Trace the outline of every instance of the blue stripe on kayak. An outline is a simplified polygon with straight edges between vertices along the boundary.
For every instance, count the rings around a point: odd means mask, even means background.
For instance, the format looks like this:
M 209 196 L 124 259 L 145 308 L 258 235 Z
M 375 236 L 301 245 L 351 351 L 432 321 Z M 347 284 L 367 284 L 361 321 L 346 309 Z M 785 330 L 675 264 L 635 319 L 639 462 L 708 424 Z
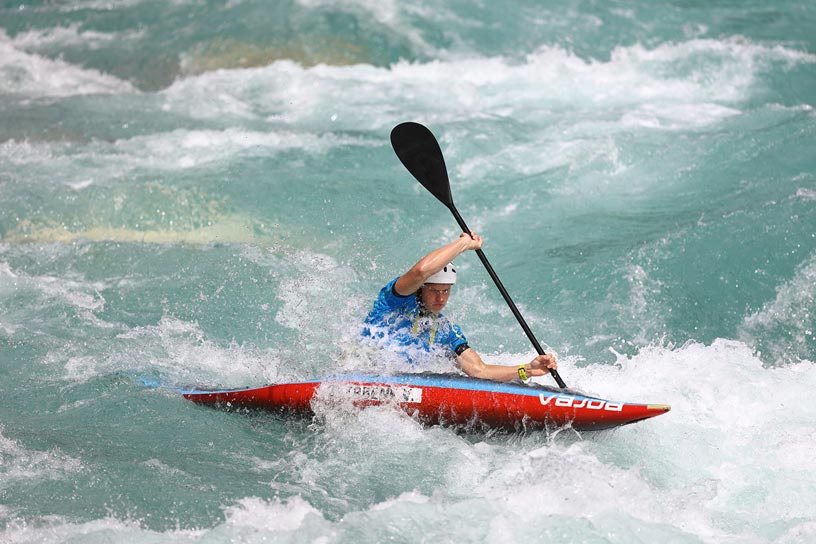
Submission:
M 177 389 L 178 393 L 185 395 L 203 395 L 220 394 L 241 392 L 262 389 L 275 385 L 284 385 L 282 384 L 272 384 L 267 386 L 242 388 L 236 389 L 220 389 L 222 390 L 215 389 L 211 390 L 185 389 Z
M 557 396 L 568 397 L 583 400 L 605 400 L 595 397 L 588 397 L 574 392 L 552 391 L 539 387 L 471 378 L 460 376 L 408 374 L 385 376 L 357 375 L 333 376 L 321 381 L 365 381 L 392 384 L 411 385 L 473 391 L 478 391 L 513 394 L 517 395 L 539 397 L 542 393 L 546 396 Z
M 290 385 L 296 383 L 322 383 L 347 381 L 352 382 L 361 382 L 443 388 L 470 391 L 477 391 L 512 394 L 526 396 L 538 397 L 542 394 L 546 397 L 556 396 L 573 398 L 579 400 L 606 400 L 595 397 L 590 397 L 573 392 L 553 391 L 539 387 L 477 379 L 460 376 L 439 374 L 418 374 L 374 375 L 356 374 L 358 375 L 344 375 L 330 376 L 323 379 L 316 379 L 277 385 Z M 180 393 L 187 395 L 206 395 L 232 393 L 264 388 L 253 388 L 228 389 L 214 390 L 181 390 Z M 640 404 L 626 403 L 627 405 L 634 406 Z

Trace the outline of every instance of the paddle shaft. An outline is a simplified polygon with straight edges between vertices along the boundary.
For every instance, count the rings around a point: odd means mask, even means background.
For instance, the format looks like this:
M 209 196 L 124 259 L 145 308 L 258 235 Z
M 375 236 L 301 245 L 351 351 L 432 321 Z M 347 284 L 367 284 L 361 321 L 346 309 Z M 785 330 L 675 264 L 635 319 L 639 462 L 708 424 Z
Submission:
M 476 253 L 482 263 L 519 323 L 539 355 L 544 355 L 545 353 L 531 330 L 507 291 L 482 250 L 478 249 Z M 470 230 L 454 205 L 451 202 L 447 205 L 460 227 L 466 234 L 470 234 Z M 558 385 L 562 388 L 568 387 L 555 369 L 550 369 L 550 373 Z
M 459 225 L 466 234 L 470 234 L 470 230 L 454 206 L 447 171 L 441 150 L 435 137 L 427 127 L 414 122 L 406 122 L 398 125 L 391 131 L 391 141 L 395 152 L 405 167 L 419 182 L 451 211 Z M 477 255 L 484 266 L 539 355 L 546 354 L 543 350 L 482 251 L 477 249 Z M 556 370 L 551 368 L 550 373 L 561 388 L 565 390 L 566 386 Z

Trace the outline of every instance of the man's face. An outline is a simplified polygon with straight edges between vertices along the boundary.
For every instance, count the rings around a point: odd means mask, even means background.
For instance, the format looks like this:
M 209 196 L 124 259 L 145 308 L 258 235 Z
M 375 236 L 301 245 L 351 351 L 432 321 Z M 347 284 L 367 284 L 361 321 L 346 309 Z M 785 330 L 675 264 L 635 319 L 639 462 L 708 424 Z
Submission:
M 451 292 L 452 285 L 448 284 L 429 283 L 422 286 L 420 298 L 426 309 L 435 314 L 440 313 L 447 303 Z

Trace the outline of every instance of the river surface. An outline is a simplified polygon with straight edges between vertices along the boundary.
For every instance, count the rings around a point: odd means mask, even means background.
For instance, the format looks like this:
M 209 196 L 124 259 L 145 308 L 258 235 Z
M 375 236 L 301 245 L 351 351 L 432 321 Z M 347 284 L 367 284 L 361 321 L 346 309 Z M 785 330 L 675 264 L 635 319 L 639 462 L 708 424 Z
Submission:
M 232 1 L 81 0 L 57 2 L 4 2 L 0 8 L 0 541 L 18 543 L 436 542 L 793 543 L 816 541 L 816 154 L 816 5 L 812 2 L 606 2 L 326 0 Z M 174 386 L 247 387 L 357 370 L 388 372 L 386 361 L 355 349 L 361 323 L 380 288 L 427 252 L 459 235 L 451 214 L 410 176 L 389 147 L 392 126 L 410 120 L 426 124 L 441 141 L 458 210 L 485 240 L 484 251 L 543 346 L 557 356 L 567 385 L 612 400 L 672 404 L 670 414 L 613 431 L 508 434 L 425 427 L 391 408 L 317 407 L 314 419 L 210 410 L 185 401 Z M 488 361 L 509 364 L 531 360 L 535 352 L 474 253 L 457 258 L 459 278 L 446 311 Z M 453 370 L 443 359 L 432 370 Z

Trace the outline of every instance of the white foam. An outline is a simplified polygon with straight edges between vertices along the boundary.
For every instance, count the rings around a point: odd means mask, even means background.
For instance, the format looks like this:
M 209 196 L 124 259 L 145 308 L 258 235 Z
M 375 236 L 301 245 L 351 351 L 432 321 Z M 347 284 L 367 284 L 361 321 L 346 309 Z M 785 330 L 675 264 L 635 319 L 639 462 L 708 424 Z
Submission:
M 59 4 L 53 8 L 60 12 L 70 12 L 90 10 L 95 11 L 115 11 L 133 7 L 138 5 L 144 3 L 144 0 L 78 0 L 69 4 Z M 183 0 L 173 0 L 173 4 L 184 4 Z
M 66 182 L 66 184 L 72 189 L 76 191 L 80 191 L 89 187 L 94 184 L 94 179 L 83 179 L 85 180 L 80 180 L 73 182 Z
M 276 125 L 296 126 L 317 133 L 329 126 L 336 131 L 386 131 L 407 112 L 424 111 L 424 117 L 440 124 L 473 117 L 474 110 L 484 115 L 526 119 L 527 126 L 541 126 L 521 144 L 503 140 L 501 134 L 490 136 L 498 151 L 463 149 L 464 141 L 478 142 L 483 135 L 454 128 L 440 135 L 447 158 L 461 184 L 482 183 L 499 169 L 530 176 L 565 166 L 573 174 L 602 171 L 607 176 L 596 176 L 566 190 L 597 194 L 597 183 L 612 183 L 609 177 L 627 172 L 629 166 L 615 136 L 634 129 L 668 131 L 707 130 L 741 113 L 742 104 L 764 85 L 762 79 L 771 70 L 816 62 L 816 55 L 778 46 L 762 46 L 741 38 L 697 39 L 647 48 L 639 44 L 615 49 L 608 60 L 584 59 L 562 48 L 550 46 L 540 48 L 519 62 L 502 57 L 455 57 L 423 63 L 400 61 L 384 69 L 368 65 L 304 67 L 285 59 L 264 67 L 245 70 L 218 70 L 178 81 L 162 93 L 168 109 L 203 119 L 265 120 Z M 199 164 L 223 153 L 217 146 L 206 147 L 212 154 L 157 144 L 155 150 L 160 163 L 182 166 Z M 295 135 L 296 146 L 312 149 L 316 142 Z M 359 138 L 348 145 L 380 145 Z M 228 138 L 223 152 L 236 149 L 236 142 Z M 458 75 L 449 85 L 438 85 L 439 80 L 448 80 L 451 72 Z M 394 110 L 395 97 L 399 97 L 399 110 Z
M 95 312 L 103 311 L 105 304 L 104 297 L 99 293 L 108 287 L 106 283 L 97 281 L 87 281 L 81 278 L 56 277 L 47 275 L 39 276 L 33 276 L 20 272 L 13 272 L 7 263 L 0 263 L 0 287 L 10 285 L 19 290 L 28 290 L 38 294 L 40 298 L 39 304 L 51 306 L 55 304 L 66 304 L 76 309 L 79 315 L 89 317 Z M 36 303 L 31 301 L 31 307 L 35 307 Z
M 22 520 L 11 520 L 0 534 L 4 541 L 16 544 L 61 544 L 67 542 L 107 542 L 115 535 L 116 541 L 125 542 L 155 544 L 161 542 L 175 543 L 184 542 L 200 542 L 200 537 L 205 531 L 189 530 L 176 530 L 164 534 L 147 529 L 143 529 L 137 521 L 129 520 L 121 520 L 110 517 L 84 522 L 72 522 L 58 516 L 51 516 L 33 523 Z
M 168 465 L 160 460 L 154 458 L 138 463 L 141 465 L 148 468 L 153 471 L 157 471 L 163 474 L 179 477 L 180 476 L 185 477 L 189 477 L 189 474 L 182 470 Z
M 40 143 L 33 143 L 26 141 L 7 140 L 7 141 L 0 143 L 0 155 L 4 162 L 14 165 L 37 164 L 50 161 L 54 156 L 51 145 Z
M 615 47 L 612 58 L 631 58 L 636 61 L 662 61 L 675 62 L 699 54 L 719 53 L 725 59 L 744 59 L 749 67 L 756 61 L 782 61 L 793 64 L 802 63 L 816 63 L 816 54 L 786 47 L 782 45 L 767 46 L 755 43 L 749 39 L 741 36 L 735 36 L 724 39 L 696 39 L 680 43 L 664 43 L 652 49 L 648 49 L 639 44 L 629 47 Z
M 4 31 L 0 30 L 0 94 L 17 94 L 29 97 L 60 97 L 77 95 L 133 93 L 135 89 L 131 84 L 115 77 L 92 69 L 85 69 L 60 60 L 53 60 L 17 49 Z
M 613 512 L 647 522 L 679 527 L 703 539 L 727 537 L 718 519 L 738 520 L 731 535 L 753 535 L 757 529 L 784 519 L 797 526 L 796 517 L 812 520 L 807 488 L 813 485 L 816 462 L 808 453 L 813 435 L 812 422 L 816 412 L 809 393 L 816 384 L 816 367 L 807 362 L 783 369 L 766 369 L 745 343 L 719 339 L 709 346 L 693 343 L 676 349 L 655 347 L 645 349 L 633 357 L 619 356 L 618 366 L 597 365 L 577 369 L 569 359 L 561 360 L 560 373 L 567 383 L 607 399 L 665 403 L 673 405 L 671 413 L 617 432 L 608 442 L 589 439 L 561 457 L 559 448 L 540 450 L 542 462 L 526 468 L 524 460 L 506 465 L 485 484 L 498 491 L 513 488 L 511 504 L 532 503 L 548 498 L 559 513 L 574 515 L 579 511 L 592 518 Z M 623 470 L 608 461 L 623 454 L 619 440 L 632 440 L 638 471 Z M 533 475 L 546 466 L 574 484 L 567 487 L 545 483 L 524 485 Z M 756 489 L 765 489 L 767 500 L 745 503 L 745 497 Z M 803 481 L 801 486 L 788 486 L 791 481 Z
M 307 456 L 298 460 L 298 467 L 312 474 L 311 487 L 339 481 L 339 474 L 349 474 L 351 486 L 361 485 L 360 478 L 382 478 L 381 486 L 390 482 L 389 465 L 406 474 L 424 473 L 432 491 L 404 491 L 363 511 L 346 514 L 334 528 L 353 526 L 362 516 L 377 529 L 400 517 L 432 528 L 439 519 L 456 520 L 449 530 L 460 535 L 473 527 L 481 533 L 514 525 L 518 512 L 535 504 L 547 504 L 547 511 L 564 521 L 584 520 L 582 534 L 605 534 L 621 519 L 632 520 L 623 534 L 652 527 L 705 541 L 750 538 L 784 519 L 789 531 L 805 531 L 812 520 L 806 488 L 814 482 L 816 463 L 808 453 L 816 407 L 808 399 L 816 381 L 816 367 L 805 364 L 789 369 L 767 370 L 745 344 L 720 339 L 709 346 L 693 343 L 679 348 L 651 347 L 632 357 L 620 357 L 617 365 L 576 366 L 568 357 L 561 361 L 561 375 L 570 383 L 613 400 L 672 403 L 671 413 L 612 433 L 585 436 L 584 441 L 533 436 L 518 440 L 469 443 L 438 428 L 424 429 L 407 416 L 386 406 L 360 411 L 316 404 L 330 451 L 318 459 Z M 770 501 L 746 503 L 743 498 L 755 488 L 767 489 Z M 543 530 L 547 519 L 533 516 L 525 525 Z M 479 511 L 478 521 L 462 515 L 463 509 Z M 803 483 L 793 488 L 786 483 L 796 479 Z M 526 361 L 532 353 L 510 357 Z
M 95 142 L 83 148 L 71 148 L 61 143 L 39 143 L 8 141 L 0 144 L 0 157 L 15 165 L 37 165 L 45 164 L 62 172 L 60 180 L 75 190 L 85 189 L 97 179 L 117 179 L 127 177 L 136 170 L 171 171 L 224 163 L 236 157 L 268 156 L 272 153 L 296 150 L 319 155 L 341 146 L 370 146 L 370 143 L 357 137 L 325 133 L 315 134 L 306 132 L 302 133 L 285 130 L 262 132 L 235 127 L 222 130 L 192 130 L 182 129 L 117 140 L 113 143 Z M 55 175 L 49 169 L 43 181 L 51 182 Z
M 816 190 L 808 188 L 801 187 L 796 190 L 795 197 L 798 199 L 805 201 L 816 201 Z
M 637 345 L 647 345 L 650 339 L 659 336 L 658 328 L 663 324 L 661 316 L 665 315 L 664 311 L 656 306 L 662 286 L 660 281 L 652 279 L 644 268 L 637 264 L 631 264 L 626 266 L 623 274 L 628 286 L 629 296 L 626 304 L 616 301 L 611 303 L 617 310 L 622 319 L 628 323 L 637 323 L 637 332 L 631 335 L 630 341 Z
M 88 355 L 89 342 L 67 340 L 50 349 L 40 362 L 54 369 L 45 379 L 64 381 L 70 383 L 85 383 L 98 377 L 118 373 L 158 376 L 161 384 L 169 386 L 193 386 L 197 384 L 206 386 L 239 387 L 295 380 L 298 369 L 281 365 L 277 352 L 250 345 L 239 345 L 233 341 L 223 346 L 208 338 L 198 324 L 164 316 L 158 324 L 129 329 L 118 323 L 111 324 L 99 319 L 86 319 L 91 326 L 103 329 L 113 329 L 113 333 L 104 330 L 106 336 L 116 335 L 111 340 L 94 344 L 96 354 Z M 64 412 L 82 404 L 67 404 L 59 409 Z
M 48 451 L 38 451 L 25 448 L 18 441 L 4 437 L 4 429 L 0 425 L 0 480 L 0 491 L 11 483 L 23 480 L 49 480 L 62 479 L 71 474 L 82 470 L 82 465 L 79 460 L 63 454 L 57 449 L 52 449 Z
M 100 312 L 104 310 L 105 304 L 105 298 L 99 293 L 106 288 L 105 282 L 97 282 L 75 281 L 57 277 L 45 276 L 36 277 L 36 282 L 46 296 L 64 300 L 76 308 L 93 312 Z
M 778 287 L 774 299 L 765 303 L 761 309 L 746 317 L 740 327 L 739 336 L 754 345 L 759 344 L 765 358 L 774 364 L 785 364 L 804 360 L 813 362 L 813 350 L 816 345 L 816 281 L 816 253 L 798 267 L 792 279 Z
M 290 61 L 277 61 L 265 67 L 248 70 L 222 70 L 179 81 L 166 91 L 169 108 L 184 108 L 184 100 L 193 98 L 190 110 L 203 117 L 217 117 L 226 111 L 295 123 L 301 126 L 325 126 L 329 120 L 340 129 L 379 130 L 394 124 L 393 110 L 394 97 L 399 95 L 402 111 L 422 111 L 441 122 L 480 110 L 485 115 L 521 116 L 529 121 L 553 115 L 553 109 L 582 108 L 597 118 L 598 109 L 617 108 L 628 123 L 645 123 L 672 130 L 686 126 L 705 126 L 737 113 L 735 106 L 755 92 L 757 78 L 781 63 L 783 67 L 816 62 L 815 55 L 780 46 L 766 47 L 738 37 L 721 40 L 701 39 L 663 44 L 650 50 L 639 44 L 615 49 L 608 60 L 584 59 L 557 46 L 544 46 L 519 63 L 502 57 L 451 58 L 423 63 L 400 61 L 385 69 L 368 65 L 303 67 Z M 448 80 L 451 72 L 458 75 L 449 85 L 438 85 L 439 80 Z
M 59 26 L 42 29 L 33 29 L 17 33 L 11 41 L 15 48 L 27 51 L 35 51 L 57 47 L 67 47 L 82 46 L 94 50 L 107 46 L 114 42 L 132 41 L 142 38 L 145 34 L 144 30 L 118 33 L 112 33 L 89 30 L 80 30 L 80 24 L 75 22 L 65 26 Z
M 297 0 L 298 4 L 309 9 L 317 11 L 329 7 L 333 10 L 342 10 L 360 16 L 362 20 L 372 19 L 377 23 L 377 27 L 389 29 L 391 33 L 405 37 L 417 52 L 429 55 L 437 55 L 441 53 L 438 49 L 430 45 L 422 36 L 420 29 L 406 22 L 402 12 L 421 12 L 422 8 L 409 3 L 400 2 L 396 0 Z M 450 13 L 442 7 L 438 7 L 432 15 L 436 20 L 441 15 Z
M 122 520 L 111 517 L 76 523 L 57 517 L 52 517 L 33 523 L 12 520 L 0 534 L 4 542 L 48 544 L 70 541 L 84 542 L 123 541 L 138 543 L 157 543 L 162 542 L 185 543 L 208 542 L 268 542 L 270 536 L 276 539 L 291 539 L 299 529 L 326 537 L 331 535 L 332 527 L 315 508 L 299 497 L 293 497 L 287 500 L 265 500 L 255 497 L 246 497 L 224 508 L 226 520 L 212 528 L 191 530 L 177 529 L 160 532 L 144 528 L 136 520 Z M 311 540 L 311 542 L 329 542 L 329 540 Z
M 9 263 L 2 261 L 0 261 L 0 276 L 4 276 L 8 278 L 16 278 L 17 276 L 11 269 Z
M 273 500 L 269 501 L 254 497 L 242 499 L 234 506 L 226 507 L 227 520 L 224 527 L 241 528 L 242 533 L 248 529 L 259 534 L 265 532 L 289 532 L 303 528 L 306 523 L 318 523 L 323 520 L 322 514 L 300 497 L 295 496 L 286 501 Z
M 199 325 L 165 315 L 157 325 L 137 327 L 116 337 L 131 348 L 125 349 L 119 347 L 102 360 L 97 358 L 90 373 L 98 373 L 114 370 L 130 370 L 136 368 L 148 368 L 162 374 L 162 383 L 175 384 L 189 384 L 194 383 L 227 387 L 244 387 L 250 384 L 261 384 L 278 382 L 293 379 L 296 369 L 288 369 L 281 365 L 276 353 L 248 345 L 240 345 L 233 342 L 223 347 L 207 337 Z
M 660 106 L 653 104 L 647 104 L 628 111 L 622 116 L 620 122 L 623 126 L 647 128 L 666 130 L 680 130 L 699 127 L 703 127 L 740 114 L 739 110 L 717 104 L 707 103 L 700 104 L 687 104 L 665 105 Z
M 320 434 L 319 448 L 297 448 L 285 460 L 274 454 L 274 466 L 261 454 L 268 473 L 296 466 L 294 485 L 282 488 L 274 480 L 268 483 L 277 490 L 287 489 L 288 499 L 248 497 L 224 505 L 225 520 L 195 531 L 167 530 L 159 533 L 113 518 L 84 523 L 56 520 L 47 528 L 9 524 L 2 535 L 23 542 L 41 541 L 52 533 L 67 538 L 82 534 L 88 538 L 105 533 L 138 542 L 304 540 L 320 542 L 363 531 L 379 542 L 422 528 L 422 538 L 470 540 L 498 539 L 524 541 L 543 535 L 558 535 L 558 528 L 569 527 L 572 540 L 602 540 L 614 533 L 620 541 L 671 536 L 678 541 L 731 542 L 771 542 L 780 535 L 792 542 L 814 535 L 813 487 L 816 482 L 816 460 L 811 454 L 816 406 L 810 401 L 816 382 L 816 367 L 808 363 L 767 370 L 744 343 L 719 339 L 710 345 L 691 343 L 678 348 L 652 346 L 631 357 L 620 356 L 616 365 L 577 366 L 574 359 L 562 358 L 560 371 L 567 382 L 612 400 L 672 403 L 671 413 L 608 433 L 578 435 L 570 430 L 551 436 L 535 433 L 525 436 L 463 436 L 440 427 L 426 428 L 390 405 L 360 410 L 335 404 L 314 404 L 319 416 L 311 429 Z M 520 525 L 519 513 L 543 507 L 549 515 L 531 515 Z M 298 489 L 316 490 L 320 503 L 296 495 Z M 512 358 L 528 359 L 529 352 Z M 370 497 L 373 488 L 382 498 Z
M 294 268 L 293 273 L 283 280 L 278 289 L 278 298 L 284 303 L 274 318 L 279 323 L 294 330 L 307 331 L 311 329 L 311 323 L 319 317 L 329 317 L 334 324 L 345 322 L 349 317 L 341 315 L 345 307 L 348 310 L 348 306 L 337 308 L 337 301 L 344 298 L 345 288 L 354 282 L 355 273 L 353 268 L 339 263 L 328 255 L 306 251 L 297 251 L 287 256 L 288 264 Z
M 182 170 L 214 163 L 221 164 L 237 156 L 261 156 L 268 157 L 270 152 L 279 152 L 295 149 L 316 154 L 325 152 L 335 147 L 346 145 L 358 145 L 362 143 L 358 138 L 323 134 L 297 133 L 289 131 L 258 132 L 239 128 L 231 128 L 223 130 L 187 130 L 181 129 L 116 141 L 114 153 L 124 153 L 127 170 L 142 168 L 172 170 Z

